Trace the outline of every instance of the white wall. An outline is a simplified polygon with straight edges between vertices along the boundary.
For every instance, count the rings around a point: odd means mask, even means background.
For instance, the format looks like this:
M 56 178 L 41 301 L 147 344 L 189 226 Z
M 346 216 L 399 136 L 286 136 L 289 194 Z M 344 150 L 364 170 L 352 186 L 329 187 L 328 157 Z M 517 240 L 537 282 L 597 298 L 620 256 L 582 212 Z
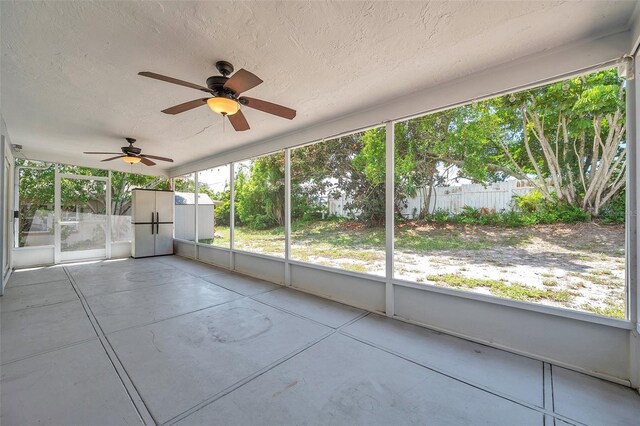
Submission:
M 55 262 L 55 249 L 53 245 L 47 246 L 23 247 L 13 249 L 13 258 L 12 267 L 17 269 L 31 267 L 53 265 Z

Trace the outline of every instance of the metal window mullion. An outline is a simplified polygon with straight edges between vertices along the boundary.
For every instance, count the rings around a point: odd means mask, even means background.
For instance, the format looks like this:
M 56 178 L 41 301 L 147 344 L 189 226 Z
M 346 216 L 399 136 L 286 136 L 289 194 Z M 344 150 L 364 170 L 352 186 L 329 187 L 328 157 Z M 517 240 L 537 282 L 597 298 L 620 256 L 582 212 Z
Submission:
M 234 242 L 235 220 L 235 163 L 231 162 L 230 165 L 230 216 L 229 220 L 230 244 L 230 269 L 235 271 L 235 261 Z
M 54 166 L 54 247 L 54 263 L 58 265 L 61 261 L 61 177 L 58 168 L 57 162 Z
M 637 124 L 637 107 L 640 102 L 640 86 L 637 82 L 640 77 L 637 67 L 637 54 L 634 72 L 635 79 L 627 80 L 626 112 L 627 120 L 627 180 L 626 203 L 627 212 L 626 231 L 626 270 L 627 292 L 627 313 L 632 325 L 632 329 L 630 333 L 630 351 L 629 378 L 632 386 L 636 387 L 640 386 L 640 292 L 638 288 L 640 280 L 640 272 L 638 254 L 638 237 L 637 233 L 640 228 L 640 222 L 638 193 L 640 186 L 640 176 L 638 172 L 640 168 L 640 158 L 637 144 L 640 139 L 640 129 Z
M 111 259 L 111 233 L 112 215 L 111 202 L 112 176 L 112 172 L 110 169 L 108 172 L 108 178 L 106 186 L 106 197 L 105 201 L 106 205 L 105 207 L 106 213 L 106 224 L 105 228 L 106 236 L 105 234 L 106 248 L 105 246 L 106 252 L 105 254 L 107 259 Z
M 199 204 L 198 201 L 199 191 L 198 172 L 194 172 L 194 205 L 194 227 L 195 225 L 194 234 L 194 255 L 195 259 L 198 259 L 198 247 L 197 243 L 199 240 L 199 219 L 198 208 Z
M 291 150 L 288 148 L 284 151 L 285 157 L 284 165 L 285 169 L 285 278 L 285 285 L 291 286 L 290 262 L 291 246 Z
M 386 316 L 393 317 L 395 313 L 394 298 L 394 288 L 392 284 L 394 265 L 394 188 L 394 121 L 386 122 L 385 151 L 385 234 L 385 257 L 386 261 L 385 306 Z
M 628 163 L 627 172 L 627 183 L 628 189 L 626 193 L 627 216 L 626 231 L 626 258 L 627 264 L 628 314 L 629 320 L 633 323 L 638 324 L 640 316 L 638 309 L 638 281 L 640 277 L 638 273 L 638 251 L 637 247 L 638 241 L 637 234 L 640 218 L 638 214 L 638 189 L 640 185 L 638 174 L 638 169 L 640 165 L 640 158 L 637 153 L 637 124 L 634 119 L 636 112 L 635 100 L 639 97 L 638 86 L 634 80 L 627 80 L 627 159 Z
M 173 196 L 172 205 L 172 215 L 173 219 L 172 230 L 172 238 L 175 239 L 176 216 L 175 205 L 175 193 L 174 178 L 172 177 L 168 179 L 169 186 L 169 190 L 174 192 Z M 173 253 L 175 254 L 175 245 Z

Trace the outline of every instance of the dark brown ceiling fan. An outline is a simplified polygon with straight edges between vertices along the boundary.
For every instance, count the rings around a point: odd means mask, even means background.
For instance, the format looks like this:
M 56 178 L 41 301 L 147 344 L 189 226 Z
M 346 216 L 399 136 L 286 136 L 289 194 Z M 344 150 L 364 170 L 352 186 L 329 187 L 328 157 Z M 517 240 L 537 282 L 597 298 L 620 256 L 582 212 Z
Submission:
M 102 162 L 111 161 L 120 158 L 125 162 L 131 164 L 141 163 L 147 166 L 152 166 L 156 164 L 152 159 L 169 162 L 173 162 L 173 159 L 153 155 L 143 154 L 141 148 L 135 147 L 133 145 L 136 141 L 136 139 L 130 138 L 125 138 L 130 145 L 122 147 L 121 148 L 122 153 L 104 152 L 84 152 L 84 154 L 97 154 L 106 155 L 110 154 L 115 156 L 101 160 Z
M 262 100 L 238 95 L 264 82 L 251 72 L 241 69 L 231 76 L 234 70 L 233 65 L 225 61 L 218 61 L 215 66 L 221 74 L 220 76 L 211 76 L 206 81 L 206 87 L 151 72 L 140 72 L 139 75 L 199 90 L 213 96 L 211 97 L 197 99 L 168 108 L 162 111 L 163 113 L 175 115 L 206 104 L 215 112 L 227 117 L 236 131 L 244 131 L 251 128 L 239 107 L 244 106 L 291 120 L 296 116 L 296 111 L 286 107 Z

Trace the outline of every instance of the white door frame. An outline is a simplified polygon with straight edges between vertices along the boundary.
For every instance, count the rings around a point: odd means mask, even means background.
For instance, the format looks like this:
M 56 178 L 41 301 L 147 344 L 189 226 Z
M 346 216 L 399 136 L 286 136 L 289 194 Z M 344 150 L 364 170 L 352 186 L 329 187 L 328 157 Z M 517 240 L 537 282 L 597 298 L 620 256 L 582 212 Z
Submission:
M 55 164 L 55 190 L 54 221 L 54 242 L 55 247 L 54 260 L 56 264 L 73 261 L 110 258 L 111 236 L 111 184 L 110 177 L 92 176 L 69 174 L 59 173 L 58 164 Z M 73 252 L 69 255 L 62 256 L 61 243 L 61 178 L 85 180 L 95 180 L 105 182 L 105 205 L 106 209 L 105 226 L 105 249 L 85 250 Z

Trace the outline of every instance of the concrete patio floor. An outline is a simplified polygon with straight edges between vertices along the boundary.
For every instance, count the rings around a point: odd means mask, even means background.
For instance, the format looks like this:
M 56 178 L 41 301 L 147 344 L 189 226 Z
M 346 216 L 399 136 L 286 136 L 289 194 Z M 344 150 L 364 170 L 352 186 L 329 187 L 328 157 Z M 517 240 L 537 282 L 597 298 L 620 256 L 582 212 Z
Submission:
M 0 337 L 0 422 L 4 425 L 54 424 L 58 425 L 175 424 L 277 425 L 298 424 L 460 424 L 551 425 L 556 424 L 637 425 L 640 418 L 640 396 L 633 390 L 560 367 L 422 328 L 177 256 L 144 259 L 127 259 L 15 271 L 0 301 L 1 322 Z

